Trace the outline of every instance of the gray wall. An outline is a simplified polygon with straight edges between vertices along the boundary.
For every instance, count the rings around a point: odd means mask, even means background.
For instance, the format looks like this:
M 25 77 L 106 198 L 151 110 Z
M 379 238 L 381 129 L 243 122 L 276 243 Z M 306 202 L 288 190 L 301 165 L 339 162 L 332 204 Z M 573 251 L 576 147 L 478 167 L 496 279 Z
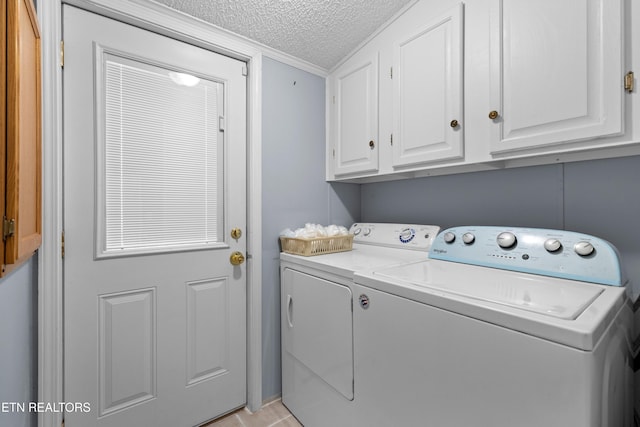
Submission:
M 0 280 L 0 404 L 14 402 L 27 403 L 37 401 L 37 257 L 33 256 L 30 260 L 6 277 Z M 9 412 L 0 412 L 0 426 L 24 427 L 37 425 L 37 414 L 19 411 L 12 411 L 8 406 Z
M 346 184 L 326 184 L 325 179 L 325 83 L 324 79 L 265 57 L 263 62 L 262 173 L 263 198 L 262 205 L 263 272 L 262 285 L 263 399 L 267 400 L 281 394 L 280 337 L 280 313 L 279 244 L 278 237 L 281 230 L 303 226 L 306 221 L 325 224 L 333 223 L 348 226 L 360 216 L 359 186 Z
M 640 292 L 640 243 L 637 225 L 640 214 L 640 157 L 601 160 L 473 173 L 362 185 L 362 221 L 431 223 L 446 227 L 464 224 L 521 226 L 564 229 L 588 233 L 608 240 L 616 246 L 619 250 L 635 296 Z

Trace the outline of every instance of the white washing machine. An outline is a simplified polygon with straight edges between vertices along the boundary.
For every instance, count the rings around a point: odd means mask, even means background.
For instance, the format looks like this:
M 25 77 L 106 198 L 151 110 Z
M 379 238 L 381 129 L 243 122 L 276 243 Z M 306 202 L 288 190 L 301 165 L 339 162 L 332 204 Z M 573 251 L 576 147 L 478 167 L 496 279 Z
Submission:
M 627 427 L 632 425 L 632 377 L 628 344 L 631 337 L 631 312 L 617 253 L 609 243 L 595 237 L 567 231 L 489 227 L 457 227 L 441 232 L 433 243 L 428 260 L 355 274 L 354 297 L 363 304 L 354 308 L 354 357 L 357 403 L 357 426 L 511 427 Z
M 359 270 L 395 265 L 426 259 L 431 243 L 439 231 L 439 227 L 428 225 L 400 224 L 354 224 L 350 230 L 354 237 L 353 251 L 307 257 L 281 253 L 281 308 L 282 370 L 282 402 L 305 427 L 349 426 L 354 425 L 354 397 L 353 320 L 353 293 L 352 289 L 354 273 Z

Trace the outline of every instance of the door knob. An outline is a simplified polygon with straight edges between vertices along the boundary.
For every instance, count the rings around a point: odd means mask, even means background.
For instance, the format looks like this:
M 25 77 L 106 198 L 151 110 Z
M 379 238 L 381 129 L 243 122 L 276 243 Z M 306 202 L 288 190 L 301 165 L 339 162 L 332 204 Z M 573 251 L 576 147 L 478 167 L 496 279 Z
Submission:
M 499 114 L 497 111 L 494 110 L 490 112 L 488 116 L 491 120 L 498 118 Z
M 369 140 L 369 146 L 372 150 L 375 146 L 375 143 L 372 139 L 370 142 Z
M 230 259 L 230 263 L 235 266 L 241 265 L 245 261 L 245 257 L 241 252 L 237 251 L 236 251 L 231 254 Z
M 242 235 L 242 230 L 239 228 L 233 228 L 230 233 L 232 238 L 236 240 L 238 240 Z
M 458 127 L 459 123 L 457 119 L 456 121 L 455 119 L 450 122 L 450 127 L 453 128 L 454 128 Z

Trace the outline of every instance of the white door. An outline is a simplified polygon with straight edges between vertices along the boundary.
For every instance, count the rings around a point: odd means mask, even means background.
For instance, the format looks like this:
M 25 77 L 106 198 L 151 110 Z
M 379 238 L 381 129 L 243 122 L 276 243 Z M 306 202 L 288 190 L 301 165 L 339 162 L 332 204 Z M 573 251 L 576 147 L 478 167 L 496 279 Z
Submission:
M 66 427 L 107 426 L 194 426 L 245 404 L 246 394 L 246 264 L 234 266 L 229 262 L 233 251 L 245 254 L 245 237 L 231 238 L 231 228 L 246 229 L 246 82 L 245 63 L 65 5 L 63 9 L 65 54 L 64 75 L 64 215 L 65 240 L 64 271 L 64 401 L 89 403 L 90 408 L 65 412 Z
M 393 134 L 393 166 L 398 167 L 435 162 L 450 159 L 457 159 L 463 157 L 463 133 L 462 129 L 463 111 L 463 4 L 459 5 L 423 26 L 417 31 L 413 30 L 394 45 L 393 100 L 394 129 Z
M 378 53 L 362 58 L 358 58 L 348 61 L 335 74 L 334 86 L 335 96 L 332 100 L 336 123 L 335 130 L 335 150 L 333 154 L 335 161 L 335 175 L 377 171 L 378 165 Z
M 521 1 L 493 0 L 491 16 L 491 110 L 486 112 L 491 123 L 491 153 L 499 153 L 544 146 L 551 146 L 574 141 L 621 133 L 623 129 L 623 70 L 622 66 L 623 28 L 622 24 L 623 12 L 621 0 Z

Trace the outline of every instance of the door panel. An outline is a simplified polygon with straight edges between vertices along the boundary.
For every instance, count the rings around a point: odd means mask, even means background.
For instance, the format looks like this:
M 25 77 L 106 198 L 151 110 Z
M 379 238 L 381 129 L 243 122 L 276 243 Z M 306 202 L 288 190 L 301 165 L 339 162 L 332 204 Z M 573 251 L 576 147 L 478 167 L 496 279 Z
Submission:
M 103 416 L 153 398 L 157 397 L 156 384 L 156 307 L 155 288 L 133 292 L 128 292 L 99 296 L 98 344 L 99 348 L 99 416 Z
M 230 355 L 228 351 L 230 338 L 227 334 L 229 327 L 229 281 L 225 278 L 214 279 L 187 284 L 187 384 L 191 385 L 228 372 L 229 359 Z
M 91 411 L 65 413 L 66 426 L 193 426 L 246 404 L 246 265 L 232 266 L 228 260 L 232 251 L 246 252 L 246 238 L 231 239 L 230 228 L 246 228 L 246 77 L 242 76 L 245 63 L 65 5 L 63 9 L 65 51 L 64 82 L 64 207 L 65 251 L 64 267 L 65 401 L 90 403 Z M 171 72 L 198 78 L 194 86 L 185 86 L 182 80 L 171 82 Z M 206 163 L 209 156 L 215 156 L 217 161 Z M 108 80 L 107 72 L 117 73 Z

